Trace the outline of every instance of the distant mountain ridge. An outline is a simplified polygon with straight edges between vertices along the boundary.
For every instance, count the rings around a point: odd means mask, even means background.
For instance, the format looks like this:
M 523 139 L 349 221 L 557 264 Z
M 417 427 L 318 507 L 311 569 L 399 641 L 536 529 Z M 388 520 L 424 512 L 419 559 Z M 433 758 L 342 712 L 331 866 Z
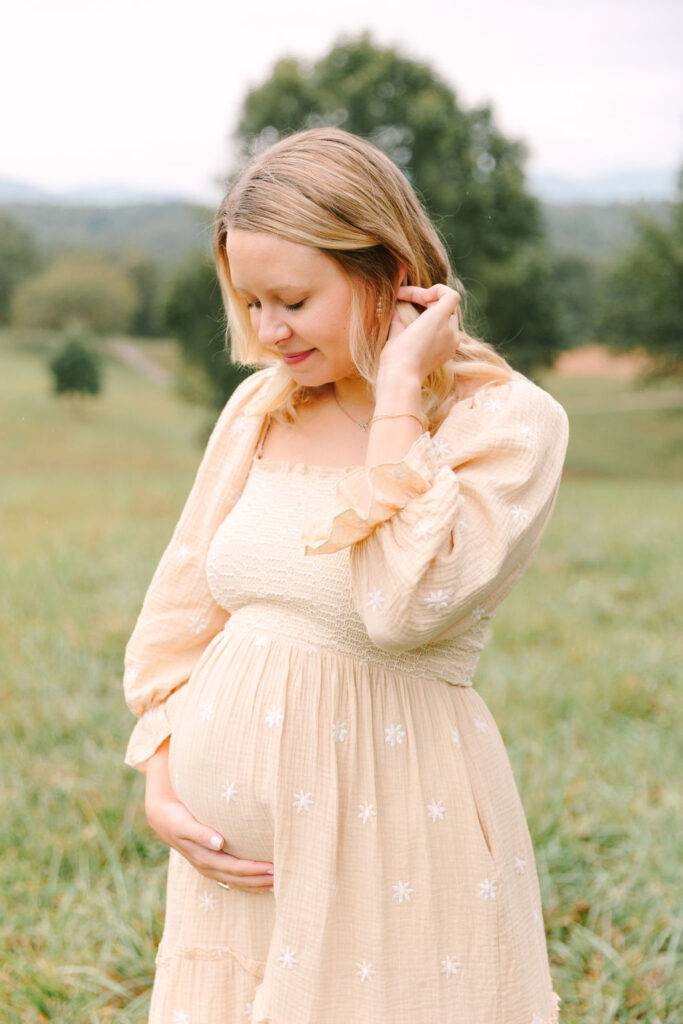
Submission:
M 527 185 L 530 192 L 545 203 L 593 203 L 597 204 L 673 200 L 676 187 L 676 169 L 667 167 L 656 167 L 637 171 L 621 171 L 584 178 L 547 174 L 527 174 Z M 144 204 L 193 203 L 187 196 L 117 184 L 86 185 L 62 191 L 50 190 L 22 181 L 0 178 L 0 204 L 10 203 L 47 204 L 62 206 L 96 206 L 111 207 Z M 206 204 L 211 205 L 207 194 Z
M 180 202 L 133 203 L 113 206 L 91 205 L 63 205 L 20 201 L 0 203 L 0 212 L 25 227 L 33 237 L 38 248 L 47 256 L 66 249 L 90 249 L 115 255 L 128 250 L 147 252 L 170 272 L 186 259 L 191 250 L 201 250 L 210 259 L 216 207 Z M 673 206 L 672 202 L 645 202 L 629 204 L 562 204 L 541 202 L 541 210 L 550 247 L 555 251 L 577 253 L 596 263 L 609 259 L 617 250 L 632 243 L 636 239 L 635 216 L 643 214 L 665 223 L 671 220 Z
M 84 186 L 73 189 L 61 191 L 48 190 L 25 182 L 0 178 L 0 203 L 54 204 L 60 206 L 71 206 L 90 205 L 107 207 L 137 204 L 188 202 L 187 198 L 175 194 L 141 189 L 113 183 L 109 184 Z

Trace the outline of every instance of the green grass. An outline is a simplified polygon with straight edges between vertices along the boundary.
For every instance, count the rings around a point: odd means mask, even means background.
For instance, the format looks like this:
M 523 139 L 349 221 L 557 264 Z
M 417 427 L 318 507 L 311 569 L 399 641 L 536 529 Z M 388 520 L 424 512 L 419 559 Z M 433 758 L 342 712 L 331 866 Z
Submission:
M 142 1024 L 149 995 L 155 947 L 162 926 L 165 852 L 144 823 L 141 778 L 121 764 L 132 721 L 121 698 L 121 657 L 149 578 L 172 529 L 198 463 L 204 415 L 114 364 L 107 364 L 106 393 L 85 412 L 53 399 L 42 355 L 35 345 L 20 347 L 8 333 L 0 336 L 0 455 L 3 467 L 0 616 L 1 683 L 0 884 L 4 899 L 0 927 L 0 1004 L 7 1024 Z M 682 503 L 680 413 L 663 411 L 573 416 L 566 479 L 535 563 L 495 617 L 476 679 L 504 734 L 535 843 L 555 985 L 563 999 L 562 1024 L 680 1023 L 680 941 L 683 919 L 675 887 L 680 873 L 681 763 L 676 723 L 681 659 L 679 611 L 683 603 L 677 520 Z M 543 383 L 567 405 L 597 394 L 596 382 L 561 382 L 546 374 Z

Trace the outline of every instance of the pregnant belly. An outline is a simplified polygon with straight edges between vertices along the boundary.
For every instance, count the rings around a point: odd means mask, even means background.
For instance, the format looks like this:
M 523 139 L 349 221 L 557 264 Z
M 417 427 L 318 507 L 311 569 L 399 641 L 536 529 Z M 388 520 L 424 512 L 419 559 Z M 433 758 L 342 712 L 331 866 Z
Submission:
M 224 637 L 197 667 L 173 716 L 170 752 L 170 772 L 177 795 L 197 820 L 214 828 L 224 836 L 228 852 L 247 859 L 273 860 L 274 809 L 277 797 L 277 767 L 282 730 L 285 678 L 273 663 L 272 652 L 254 645 L 253 638 Z

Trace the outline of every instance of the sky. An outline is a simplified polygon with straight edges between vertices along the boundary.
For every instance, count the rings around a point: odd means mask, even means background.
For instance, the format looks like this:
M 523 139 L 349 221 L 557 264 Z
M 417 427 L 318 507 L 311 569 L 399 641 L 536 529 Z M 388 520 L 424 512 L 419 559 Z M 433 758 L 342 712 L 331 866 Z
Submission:
M 557 175 L 576 179 L 663 167 L 675 169 L 683 160 L 683 6 L 679 0 L 446 0 L 423 0 L 411 5 L 390 0 L 346 0 L 332 4 L 314 0 L 253 0 L 237 4 L 231 0 L 22 0 L 9 6 L 3 17 L 3 53 L 0 65 L 0 176 L 56 190 L 113 183 L 213 202 L 230 162 L 230 139 L 246 90 L 264 81 L 276 60 L 285 55 L 314 59 L 323 55 L 340 35 L 354 35 L 369 29 L 376 44 L 398 46 L 407 56 L 430 63 L 453 87 L 463 108 L 490 102 L 497 125 L 510 137 L 521 139 L 528 145 L 527 173 Z

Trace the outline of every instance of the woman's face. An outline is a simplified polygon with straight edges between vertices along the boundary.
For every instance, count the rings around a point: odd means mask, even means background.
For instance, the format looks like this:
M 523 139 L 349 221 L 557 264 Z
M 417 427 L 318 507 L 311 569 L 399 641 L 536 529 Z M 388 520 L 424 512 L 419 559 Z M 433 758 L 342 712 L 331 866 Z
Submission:
M 312 247 L 291 242 L 270 234 L 231 228 L 227 235 L 226 248 L 233 288 L 248 302 L 252 326 L 264 347 L 281 357 L 293 379 L 298 383 L 313 387 L 358 375 L 350 355 L 349 336 L 352 292 L 348 280 L 332 257 Z

